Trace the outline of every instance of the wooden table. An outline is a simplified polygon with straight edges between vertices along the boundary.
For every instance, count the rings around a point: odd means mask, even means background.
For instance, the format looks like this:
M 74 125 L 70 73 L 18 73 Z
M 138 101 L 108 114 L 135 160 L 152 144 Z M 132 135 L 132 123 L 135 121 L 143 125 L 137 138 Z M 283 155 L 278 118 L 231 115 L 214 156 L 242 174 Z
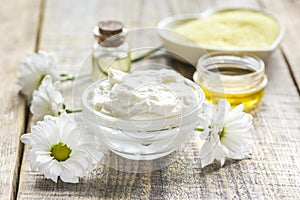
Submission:
M 0 187 L 0 199 L 134 199 L 300 199 L 300 79 L 300 42 L 299 38 L 300 22 L 300 0 L 275 1 L 271 0 L 262 0 L 258 2 L 251 0 L 246 1 L 198 0 L 139 0 L 88 0 L 84 1 L 76 0 L 28 0 L 24 1 L 16 0 L 2 0 L 0 4 L 0 144 L 0 174 L 1 178 Z M 100 163 L 77 184 L 64 183 L 60 181 L 56 184 L 44 178 L 40 173 L 31 171 L 28 163 L 25 158 L 26 150 L 19 140 L 21 134 L 29 130 L 30 126 L 30 116 L 25 98 L 20 93 L 17 84 L 17 77 L 20 60 L 26 53 L 35 51 L 39 49 L 56 52 L 61 63 L 60 68 L 61 72 L 73 73 L 77 71 L 80 65 L 90 50 L 93 42 L 91 31 L 99 19 L 110 18 L 117 18 L 122 20 L 130 30 L 140 27 L 155 27 L 160 19 L 179 13 L 199 12 L 211 7 L 224 5 L 228 3 L 264 7 L 278 14 L 283 20 L 287 29 L 285 38 L 280 47 L 270 58 L 267 63 L 267 74 L 269 78 L 269 83 L 263 100 L 258 108 L 253 112 L 255 128 L 254 133 L 254 143 L 251 149 L 253 154 L 251 159 L 240 161 L 227 160 L 225 166 L 220 168 L 218 163 L 213 164 L 201 170 L 197 148 L 192 148 L 187 152 L 178 152 L 178 160 L 161 169 L 146 173 L 127 173 L 110 168 Z M 163 61 L 189 76 L 193 68 L 179 64 L 173 60 L 162 58 Z M 64 85 L 64 95 L 69 95 L 68 85 Z M 151 40 L 151 36 L 145 34 L 144 40 Z M 133 167 L 138 168 L 139 162 Z

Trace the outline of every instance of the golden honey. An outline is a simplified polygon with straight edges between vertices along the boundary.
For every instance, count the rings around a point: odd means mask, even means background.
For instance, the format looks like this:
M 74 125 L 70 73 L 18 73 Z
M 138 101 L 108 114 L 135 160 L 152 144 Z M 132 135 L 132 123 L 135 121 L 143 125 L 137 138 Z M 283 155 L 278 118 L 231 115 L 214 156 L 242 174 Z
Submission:
M 211 102 L 216 105 L 217 105 L 219 100 L 221 99 L 225 99 L 231 103 L 232 107 L 234 107 L 242 103 L 244 103 L 244 109 L 246 112 L 251 110 L 253 108 L 259 103 L 262 98 L 264 94 L 264 89 L 262 89 L 258 91 L 248 93 L 240 94 L 227 94 L 211 91 L 203 87 L 201 87 L 205 94 L 207 100 Z
M 265 70 L 263 61 L 256 57 L 240 54 L 234 54 L 214 53 L 212 54 L 207 54 L 199 59 L 197 67 L 197 72 L 195 72 L 194 77 L 195 82 L 203 89 L 207 100 L 217 105 L 220 99 L 225 99 L 230 102 L 233 107 L 242 103 L 244 103 L 245 111 L 249 111 L 255 107 L 261 100 L 264 94 L 264 90 L 267 84 L 267 78 L 264 72 Z

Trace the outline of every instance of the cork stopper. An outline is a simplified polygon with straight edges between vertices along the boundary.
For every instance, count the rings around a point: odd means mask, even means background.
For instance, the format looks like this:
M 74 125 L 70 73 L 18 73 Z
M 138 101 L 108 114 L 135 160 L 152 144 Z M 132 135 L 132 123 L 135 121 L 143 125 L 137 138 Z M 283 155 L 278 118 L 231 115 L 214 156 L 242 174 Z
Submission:
M 123 44 L 125 40 L 125 37 L 121 34 L 123 31 L 124 26 L 122 22 L 115 20 L 105 20 L 99 22 L 97 27 L 95 27 L 94 32 L 93 30 L 95 38 L 98 40 L 99 45 L 106 47 L 117 47 Z
M 115 20 L 108 20 L 104 21 L 101 21 L 98 23 L 99 31 L 102 35 L 111 36 L 111 35 L 115 35 L 122 32 L 124 26 L 122 22 Z

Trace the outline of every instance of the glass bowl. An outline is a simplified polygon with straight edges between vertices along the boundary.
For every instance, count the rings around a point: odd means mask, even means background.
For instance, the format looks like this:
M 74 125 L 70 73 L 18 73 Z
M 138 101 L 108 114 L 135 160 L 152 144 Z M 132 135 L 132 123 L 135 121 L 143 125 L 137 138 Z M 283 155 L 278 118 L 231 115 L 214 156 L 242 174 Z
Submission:
M 150 160 L 159 158 L 167 155 L 174 151 L 189 138 L 194 131 L 195 127 L 199 124 L 199 116 L 201 112 L 202 105 L 205 99 L 204 93 L 200 87 L 192 81 L 185 79 L 184 83 L 192 88 L 196 97 L 196 101 L 192 107 L 183 114 L 168 118 L 163 118 L 148 120 L 129 120 L 117 118 L 96 111 L 88 101 L 90 92 L 97 87 L 104 81 L 109 79 L 101 79 L 88 86 L 83 93 L 82 98 L 82 109 L 84 122 L 90 130 L 98 136 L 100 141 L 106 148 L 119 155 L 126 158 L 136 160 Z

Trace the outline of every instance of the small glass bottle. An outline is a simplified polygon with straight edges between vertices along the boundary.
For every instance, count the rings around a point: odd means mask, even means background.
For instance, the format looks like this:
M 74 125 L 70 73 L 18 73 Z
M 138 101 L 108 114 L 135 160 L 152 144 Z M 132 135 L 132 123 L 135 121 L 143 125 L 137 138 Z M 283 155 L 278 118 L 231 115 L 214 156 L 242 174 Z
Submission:
M 232 106 L 235 106 L 244 103 L 245 111 L 248 111 L 252 109 L 259 103 L 263 96 L 265 87 L 266 87 L 268 80 L 265 74 L 265 66 L 263 61 L 259 58 L 254 56 L 237 53 L 223 53 L 211 53 L 203 55 L 198 61 L 197 66 L 197 70 L 193 77 L 194 81 L 203 89 L 207 100 L 217 105 L 219 100 L 223 98 L 230 102 Z
M 92 76 L 93 80 L 96 80 L 100 78 L 104 77 L 108 75 L 108 69 L 111 68 L 117 69 L 126 72 L 130 70 L 131 61 L 130 56 L 130 49 L 128 44 L 125 39 L 126 31 L 122 22 L 114 20 L 107 20 L 105 21 L 100 21 L 93 31 L 95 38 L 97 41 L 93 46 L 92 59 L 93 63 Z

